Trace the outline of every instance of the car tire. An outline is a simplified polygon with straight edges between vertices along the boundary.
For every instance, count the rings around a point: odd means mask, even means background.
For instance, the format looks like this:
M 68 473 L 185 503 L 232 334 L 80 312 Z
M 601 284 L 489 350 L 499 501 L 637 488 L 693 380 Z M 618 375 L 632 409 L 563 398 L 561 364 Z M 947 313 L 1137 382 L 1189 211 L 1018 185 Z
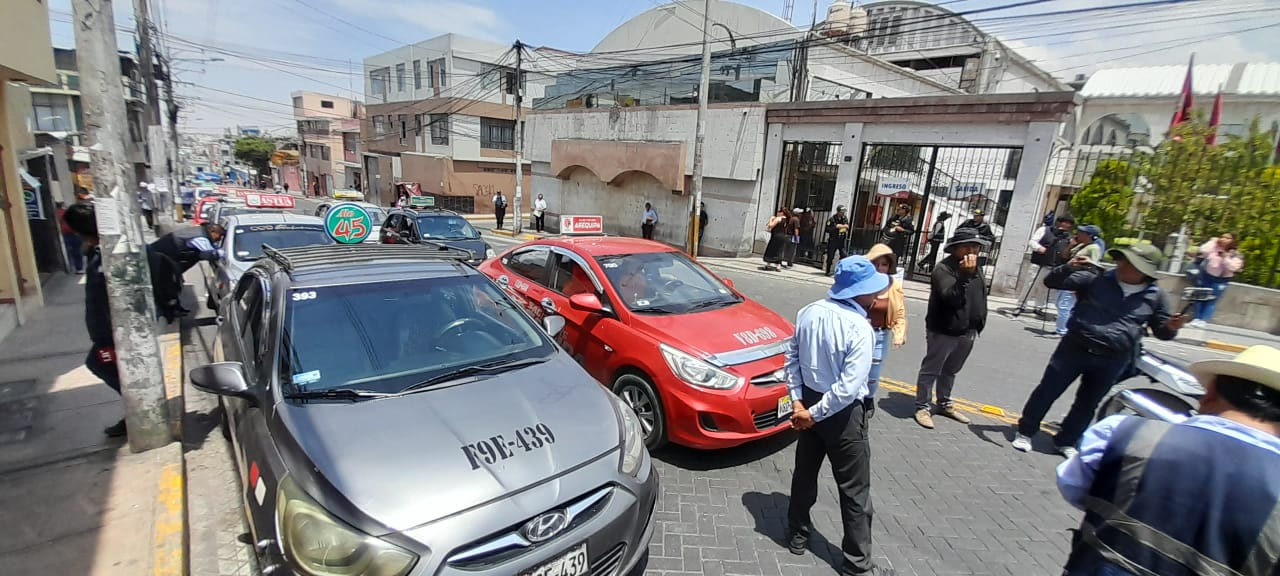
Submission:
M 219 426 L 222 437 L 228 442 L 232 442 L 232 432 L 227 410 L 222 398 L 218 398 L 219 403 L 218 408 L 220 421 Z
M 642 374 L 634 372 L 624 372 L 615 379 L 611 390 L 636 412 L 636 416 L 641 420 L 642 427 L 646 427 L 645 445 L 651 452 L 660 449 L 669 442 L 665 422 L 665 410 L 655 388 L 649 379 Z

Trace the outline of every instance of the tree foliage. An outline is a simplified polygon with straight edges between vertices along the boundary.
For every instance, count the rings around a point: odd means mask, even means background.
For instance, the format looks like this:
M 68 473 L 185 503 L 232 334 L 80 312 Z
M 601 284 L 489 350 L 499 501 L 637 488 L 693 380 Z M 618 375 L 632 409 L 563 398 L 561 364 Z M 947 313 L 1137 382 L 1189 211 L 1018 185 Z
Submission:
M 1111 159 L 1102 161 L 1097 167 L 1089 181 L 1071 200 L 1071 211 L 1079 223 L 1097 225 L 1103 230 L 1103 237 L 1110 245 L 1115 238 L 1126 236 L 1128 232 L 1126 221 L 1135 194 L 1133 185 L 1136 179 L 1136 167 L 1128 161 Z
M 269 170 L 271 156 L 275 149 L 275 143 L 271 139 L 252 136 L 247 136 L 235 140 L 234 153 L 235 158 L 256 168 L 262 174 Z

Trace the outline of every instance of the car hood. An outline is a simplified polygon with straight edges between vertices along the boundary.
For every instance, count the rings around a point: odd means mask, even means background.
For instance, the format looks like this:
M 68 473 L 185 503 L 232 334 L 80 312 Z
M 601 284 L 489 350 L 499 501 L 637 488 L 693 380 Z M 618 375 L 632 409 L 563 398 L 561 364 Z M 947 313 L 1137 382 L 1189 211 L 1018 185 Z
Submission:
M 467 250 L 471 252 L 476 260 L 483 260 L 486 256 L 487 244 L 481 239 L 450 240 L 430 239 L 426 242 L 442 244 L 454 248 Z
M 618 447 L 620 436 L 618 420 L 606 392 L 563 353 L 544 363 L 475 381 L 402 396 L 349 403 L 280 404 L 280 418 L 312 466 L 293 473 L 317 473 L 363 514 L 394 531 L 402 531 L 488 502 L 555 477 Z M 515 431 L 542 424 L 551 430 L 556 441 L 528 451 L 515 445 L 509 458 L 473 467 L 463 447 L 501 435 L 506 442 L 516 441 Z
M 695 355 L 719 358 L 718 364 L 731 365 L 744 363 L 781 353 L 783 349 L 772 351 L 769 346 L 782 346 L 795 332 L 790 323 L 774 312 L 751 300 L 745 300 L 739 304 L 723 308 L 685 314 L 657 315 L 636 314 L 632 316 L 634 323 L 656 340 Z M 759 354 L 734 355 L 735 353 L 758 348 Z

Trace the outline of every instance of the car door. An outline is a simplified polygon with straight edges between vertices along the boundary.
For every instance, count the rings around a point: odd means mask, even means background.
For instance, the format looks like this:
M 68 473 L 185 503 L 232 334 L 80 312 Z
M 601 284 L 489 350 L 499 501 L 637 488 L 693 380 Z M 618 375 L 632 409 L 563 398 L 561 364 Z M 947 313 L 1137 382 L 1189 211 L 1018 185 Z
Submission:
M 534 245 L 514 251 L 502 259 L 503 268 L 506 273 L 499 276 L 497 281 L 534 319 L 540 322 L 549 313 L 555 314 L 555 303 L 550 297 L 548 286 L 551 251 L 548 246 Z
M 383 224 L 380 232 L 381 238 L 381 242 L 387 244 L 393 244 L 400 243 L 400 239 L 398 236 L 398 230 L 404 217 L 401 213 L 392 213 Z
M 585 258 L 568 250 L 555 248 L 552 255 L 551 278 L 546 297 L 552 301 L 556 313 L 565 318 L 567 326 L 556 339 L 592 376 L 601 381 L 606 380 L 613 371 L 610 362 L 613 351 L 618 344 L 619 330 L 623 328 L 618 321 L 613 306 L 605 293 L 601 278 L 594 273 Z M 594 293 L 606 308 L 604 312 L 590 312 L 571 307 L 569 299 L 577 293 Z

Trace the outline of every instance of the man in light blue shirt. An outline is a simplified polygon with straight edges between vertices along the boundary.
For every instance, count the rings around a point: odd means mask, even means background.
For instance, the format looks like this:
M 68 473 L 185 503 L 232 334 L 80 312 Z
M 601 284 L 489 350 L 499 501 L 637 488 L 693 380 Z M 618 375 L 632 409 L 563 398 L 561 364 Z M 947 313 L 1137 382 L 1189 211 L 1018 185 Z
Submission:
M 642 217 L 642 238 L 653 240 L 654 228 L 658 222 L 658 215 L 650 202 L 646 202 L 644 211 Z
M 1175 424 L 1129 416 L 1110 416 L 1086 430 L 1077 453 L 1058 467 L 1058 486 L 1065 500 L 1086 512 L 1064 572 L 1067 576 L 1124 576 L 1142 574 L 1185 576 L 1204 574 L 1275 575 L 1280 564 L 1280 349 L 1255 345 L 1232 360 L 1210 360 L 1190 366 L 1207 390 L 1199 405 L 1200 414 Z
M 834 283 L 826 299 L 809 304 L 798 312 L 795 334 L 787 351 L 785 369 L 793 405 L 791 424 L 798 432 L 788 520 L 788 547 L 793 554 L 803 555 L 812 532 L 810 511 L 816 500 L 818 473 L 824 459 L 829 457 L 838 488 L 844 532 L 841 547 L 845 557 L 841 575 L 874 574 L 877 570 L 871 559 L 870 445 L 867 426 L 874 409 L 874 390 L 867 385 L 876 338 L 865 313 L 877 296 L 890 286 L 890 277 L 877 271 L 874 265 L 862 255 L 843 259 L 836 265 Z

